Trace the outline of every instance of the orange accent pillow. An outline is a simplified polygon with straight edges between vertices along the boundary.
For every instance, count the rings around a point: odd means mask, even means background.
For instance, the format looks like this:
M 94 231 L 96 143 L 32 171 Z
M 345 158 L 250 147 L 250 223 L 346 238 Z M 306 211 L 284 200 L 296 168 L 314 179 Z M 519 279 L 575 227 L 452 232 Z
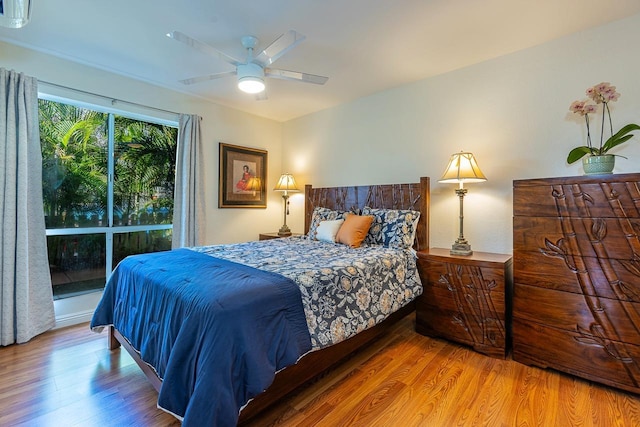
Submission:
M 345 215 L 345 219 L 336 236 L 335 241 L 349 246 L 353 248 L 358 248 L 366 236 L 374 218 L 373 216 L 363 216 L 347 213 Z

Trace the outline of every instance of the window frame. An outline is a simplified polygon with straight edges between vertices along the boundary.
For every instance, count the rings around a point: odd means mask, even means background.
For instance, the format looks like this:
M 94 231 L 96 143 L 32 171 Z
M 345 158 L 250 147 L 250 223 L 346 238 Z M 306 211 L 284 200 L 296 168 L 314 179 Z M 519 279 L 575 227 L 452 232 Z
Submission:
M 113 204 L 114 200 L 114 184 L 115 164 L 114 160 L 115 143 L 114 139 L 115 121 L 115 116 L 176 128 L 179 136 L 179 121 L 164 119 L 157 117 L 104 106 L 60 96 L 39 92 L 38 99 L 71 105 L 77 108 L 88 109 L 101 113 L 108 114 L 108 146 L 107 179 L 107 201 L 108 221 L 106 226 L 94 227 L 54 228 L 46 228 L 46 236 L 61 236 L 95 234 L 105 234 L 105 277 L 108 281 L 114 269 L 113 260 L 113 239 L 115 234 L 135 233 L 135 232 L 173 229 L 173 221 L 169 224 L 158 224 L 114 226 Z M 176 151 L 178 148 L 178 141 L 176 141 Z

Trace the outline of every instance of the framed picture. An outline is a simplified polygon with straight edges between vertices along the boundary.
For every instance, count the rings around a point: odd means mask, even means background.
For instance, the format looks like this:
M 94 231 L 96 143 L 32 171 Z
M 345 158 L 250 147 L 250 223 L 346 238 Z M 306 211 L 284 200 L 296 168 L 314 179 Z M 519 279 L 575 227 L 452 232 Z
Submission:
M 267 151 L 221 143 L 219 143 L 219 208 L 266 208 Z

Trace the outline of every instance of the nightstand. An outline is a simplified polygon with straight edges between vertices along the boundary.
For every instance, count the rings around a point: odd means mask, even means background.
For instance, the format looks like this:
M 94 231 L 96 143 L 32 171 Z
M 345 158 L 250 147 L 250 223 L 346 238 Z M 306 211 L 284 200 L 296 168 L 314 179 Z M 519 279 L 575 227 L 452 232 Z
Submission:
M 277 232 L 273 232 L 271 233 L 260 233 L 259 236 L 259 240 L 267 240 L 280 238 L 285 237 L 291 237 L 289 236 L 279 236 Z M 301 234 L 297 233 L 292 233 L 291 236 L 301 236 Z
M 471 346 L 477 351 L 493 357 L 505 358 L 511 347 L 511 298 L 513 286 L 513 265 L 511 255 L 480 252 L 475 252 L 469 256 L 451 255 L 449 249 L 432 248 L 418 252 L 418 267 L 424 290 L 416 305 L 416 329 L 418 333 L 434 337 L 439 337 Z

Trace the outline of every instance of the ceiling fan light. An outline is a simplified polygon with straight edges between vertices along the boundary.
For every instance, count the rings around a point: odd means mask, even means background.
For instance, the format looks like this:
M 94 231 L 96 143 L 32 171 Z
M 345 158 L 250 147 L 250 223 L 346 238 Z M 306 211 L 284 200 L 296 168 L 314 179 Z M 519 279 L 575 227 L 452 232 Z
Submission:
M 238 88 L 242 91 L 246 93 L 253 94 L 259 93 L 265 90 L 264 80 L 258 77 L 246 76 L 247 77 L 242 77 L 238 79 Z
M 255 94 L 264 91 L 265 87 L 264 78 L 264 70 L 260 65 L 250 62 L 245 64 L 240 64 L 237 66 L 238 84 L 238 88 L 245 93 Z

